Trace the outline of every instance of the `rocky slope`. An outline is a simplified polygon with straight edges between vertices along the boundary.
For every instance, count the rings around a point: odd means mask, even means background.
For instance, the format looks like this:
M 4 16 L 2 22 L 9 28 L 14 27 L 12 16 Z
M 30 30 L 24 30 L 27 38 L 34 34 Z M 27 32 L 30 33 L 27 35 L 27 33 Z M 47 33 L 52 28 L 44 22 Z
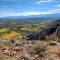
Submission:
M 57 37 L 59 37 L 60 39 L 60 20 L 51 21 L 53 20 L 49 21 L 46 21 L 43 28 L 40 28 L 42 29 L 38 32 L 30 34 L 27 36 L 26 37 L 27 40 L 42 40 L 47 38 L 45 37 L 51 35 L 56 32 Z

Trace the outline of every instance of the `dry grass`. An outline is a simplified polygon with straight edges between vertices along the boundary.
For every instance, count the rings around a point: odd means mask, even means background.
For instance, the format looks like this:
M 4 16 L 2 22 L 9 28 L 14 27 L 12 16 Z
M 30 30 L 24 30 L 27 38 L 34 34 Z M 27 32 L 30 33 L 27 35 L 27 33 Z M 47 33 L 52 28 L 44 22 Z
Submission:
M 43 41 L 39 43 L 38 41 L 34 46 L 34 49 L 35 53 L 39 54 L 40 52 L 40 54 L 45 52 L 47 50 L 47 46 L 45 42 L 44 43 Z

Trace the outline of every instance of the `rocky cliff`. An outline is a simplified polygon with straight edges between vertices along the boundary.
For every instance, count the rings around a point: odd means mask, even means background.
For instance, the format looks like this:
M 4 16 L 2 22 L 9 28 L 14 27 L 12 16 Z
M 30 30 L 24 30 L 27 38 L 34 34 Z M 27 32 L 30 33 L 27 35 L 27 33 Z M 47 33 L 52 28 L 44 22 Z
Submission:
M 53 20 L 46 22 L 48 21 L 46 21 L 43 28 L 40 28 L 42 29 L 38 32 L 27 35 L 26 38 L 28 40 L 42 40 L 47 38 L 45 37 L 51 35 L 56 32 L 56 36 L 60 38 L 60 20 L 51 21 Z

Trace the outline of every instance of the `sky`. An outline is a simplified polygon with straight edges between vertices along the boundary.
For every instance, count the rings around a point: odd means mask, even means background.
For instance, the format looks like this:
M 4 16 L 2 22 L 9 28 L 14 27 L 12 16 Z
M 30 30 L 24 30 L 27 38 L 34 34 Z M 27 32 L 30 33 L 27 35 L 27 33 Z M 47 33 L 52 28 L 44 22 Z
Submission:
M 52 14 L 56 13 L 60 13 L 60 0 L 0 0 L 0 17 L 14 16 L 26 16 L 39 15 Z

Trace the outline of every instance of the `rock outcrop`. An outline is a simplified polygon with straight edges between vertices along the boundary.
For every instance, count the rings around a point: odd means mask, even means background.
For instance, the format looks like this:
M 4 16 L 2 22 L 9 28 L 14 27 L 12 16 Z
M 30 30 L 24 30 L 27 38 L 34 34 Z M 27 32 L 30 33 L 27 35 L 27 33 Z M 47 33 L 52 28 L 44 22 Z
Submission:
M 57 35 L 59 39 L 60 37 L 60 26 L 59 26 L 56 31 L 56 35 Z
M 44 27 L 38 32 L 27 35 L 26 38 L 28 40 L 45 40 L 46 38 L 46 36 L 51 35 L 56 32 L 57 29 L 57 36 L 60 37 L 60 20 L 54 20 L 56 21 L 51 21 L 45 22 Z

